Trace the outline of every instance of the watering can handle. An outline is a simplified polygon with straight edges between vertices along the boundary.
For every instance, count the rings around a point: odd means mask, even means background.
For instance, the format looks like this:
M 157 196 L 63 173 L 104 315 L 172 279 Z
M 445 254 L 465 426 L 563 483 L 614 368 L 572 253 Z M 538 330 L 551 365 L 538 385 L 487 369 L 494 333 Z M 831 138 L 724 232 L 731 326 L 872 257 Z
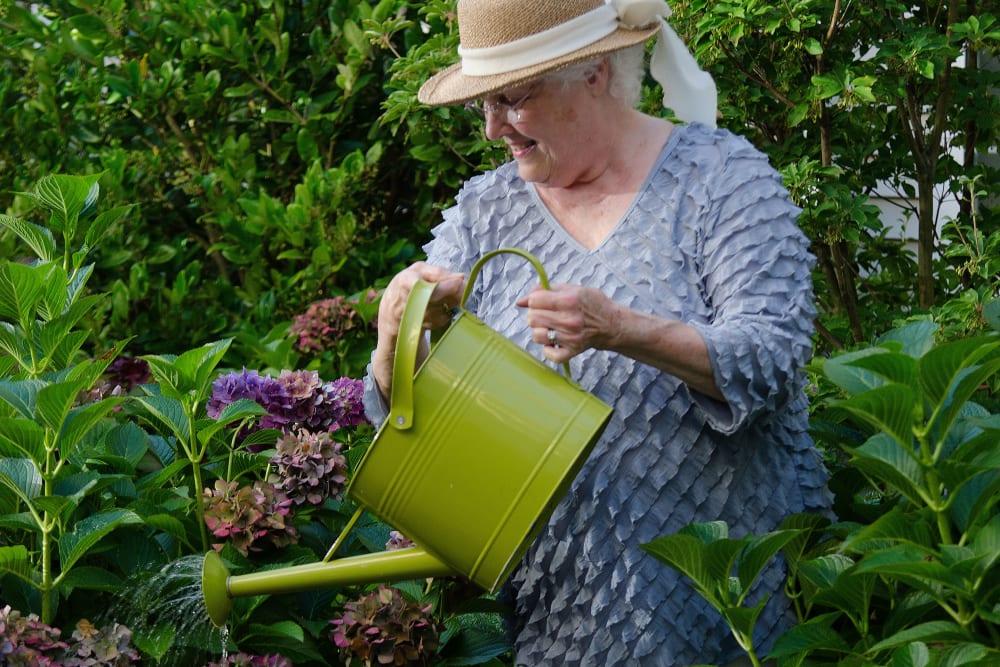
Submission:
M 471 293 L 472 288 L 481 269 L 488 260 L 499 254 L 516 254 L 529 261 L 535 269 L 539 277 L 539 282 L 543 289 L 548 290 L 550 286 L 547 274 L 540 261 L 529 252 L 516 248 L 501 248 L 487 253 L 480 258 L 472 268 L 461 298 L 460 306 L 464 309 L 467 300 Z M 565 361 L 561 366 L 567 379 L 571 379 L 569 363 Z
M 413 286 L 408 297 L 400 324 L 393 364 L 393 373 L 390 400 L 389 424 L 399 430 L 407 430 L 413 425 L 413 380 L 420 339 L 423 334 L 423 318 L 432 293 L 435 287 L 434 283 L 418 280 Z
M 399 430 L 407 430 L 413 425 L 413 381 L 418 347 L 423 332 L 422 325 L 425 312 L 435 285 L 419 279 L 411 289 L 400 324 L 400 332 L 396 345 L 390 401 L 389 424 Z M 548 277 L 539 260 L 526 251 L 516 248 L 502 248 L 485 253 L 471 269 L 459 306 L 464 309 L 475 281 L 484 263 L 498 254 L 516 254 L 528 260 L 533 266 L 538 274 L 543 289 L 549 289 Z M 561 365 L 565 376 L 570 379 L 569 363 L 565 362 Z

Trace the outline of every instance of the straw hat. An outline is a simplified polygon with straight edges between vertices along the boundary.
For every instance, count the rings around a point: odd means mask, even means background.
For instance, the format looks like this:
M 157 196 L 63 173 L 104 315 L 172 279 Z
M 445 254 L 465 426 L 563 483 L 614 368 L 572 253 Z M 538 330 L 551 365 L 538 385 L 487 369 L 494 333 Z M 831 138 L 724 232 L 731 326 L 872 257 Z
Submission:
M 651 63 L 651 72 L 665 89 L 664 101 L 680 119 L 715 123 L 716 93 L 712 78 L 700 69 L 681 39 L 665 21 L 672 14 L 665 0 L 458 0 L 457 13 L 460 39 L 459 62 L 430 78 L 419 90 L 418 100 L 433 105 L 457 104 L 519 86 L 544 74 L 636 44 L 658 35 L 657 44 Z

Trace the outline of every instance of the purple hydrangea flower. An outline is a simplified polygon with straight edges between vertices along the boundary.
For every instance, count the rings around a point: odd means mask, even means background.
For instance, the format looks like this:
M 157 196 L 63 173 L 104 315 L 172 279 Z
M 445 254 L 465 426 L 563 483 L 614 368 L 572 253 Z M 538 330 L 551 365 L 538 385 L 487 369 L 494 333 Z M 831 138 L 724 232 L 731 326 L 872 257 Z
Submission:
M 326 401 L 335 405 L 339 406 L 340 413 L 336 420 L 337 428 L 346 428 L 368 423 L 368 419 L 365 415 L 365 407 L 362 400 L 365 392 L 365 385 L 364 381 L 351 378 L 339 378 L 323 386 L 327 394 Z
M 241 373 L 235 372 L 219 376 L 213 384 L 213 392 L 207 404 L 208 415 L 213 418 L 218 418 L 224 408 L 228 405 L 240 399 L 248 399 L 256 402 L 270 411 L 273 406 L 287 402 L 284 386 L 275 379 L 268 376 L 262 376 L 255 370 L 248 371 L 245 367 Z
M 430 605 L 425 606 L 406 601 L 398 589 L 382 586 L 375 591 L 353 602 L 345 603 L 343 612 L 330 622 L 333 628 L 331 636 L 342 657 L 351 665 L 355 659 L 366 665 L 424 665 L 435 664 L 440 642 L 440 634 L 445 628 L 433 619 Z
M 293 501 L 269 482 L 257 480 L 250 486 L 239 486 L 238 482 L 229 482 L 220 479 L 215 482 L 214 488 L 206 488 L 203 493 L 204 521 L 214 537 L 223 539 L 245 556 L 251 551 L 261 551 L 260 542 L 266 541 L 277 547 L 283 547 L 298 542 L 298 533 L 285 519 L 290 519 Z M 212 544 L 217 550 L 221 550 L 224 542 Z
M 345 489 L 348 471 L 346 457 L 341 453 L 342 445 L 326 433 L 311 434 L 303 429 L 293 434 L 286 435 L 278 441 L 275 453 L 269 461 L 275 468 L 268 478 L 278 491 L 284 492 L 297 506 L 307 502 L 313 505 L 320 505 L 327 498 L 340 499 Z
M 287 432 L 297 427 L 316 432 L 329 429 L 318 428 L 318 405 L 322 400 L 320 396 L 323 384 L 317 371 L 294 371 L 282 370 L 277 379 L 282 386 L 287 399 L 283 404 L 270 407 L 266 406 L 277 424 Z
M 213 392 L 207 406 L 209 416 L 217 419 L 226 405 L 240 399 L 250 399 L 261 405 L 267 411 L 254 428 L 240 435 L 245 438 L 252 430 L 270 428 L 290 434 L 302 429 L 313 433 L 328 432 L 367 423 L 362 404 L 363 381 L 345 377 L 325 384 L 316 371 L 282 371 L 276 379 L 245 369 L 241 372 L 220 376 L 213 384 Z
M 385 546 L 386 551 L 398 550 L 415 546 L 414 542 L 408 538 L 402 533 L 396 530 L 390 530 L 389 539 Z
M 15 667 L 58 667 L 57 657 L 62 656 L 67 647 L 66 643 L 60 640 L 61 630 L 43 623 L 36 614 L 30 613 L 23 617 L 20 612 L 12 609 L 8 604 L 0 609 L 0 664 Z
M 309 305 L 305 313 L 296 316 L 289 333 L 297 337 L 297 347 L 304 353 L 319 353 L 335 347 L 337 341 L 343 338 L 344 334 L 355 327 L 356 313 L 343 295 L 321 300 Z
M 127 626 L 116 623 L 97 628 L 88 619 L 81 619 L 76 625 L 63 667 L 93 667 L 99 665 L 112 665 L 116 667 L 122 667 L 139 663 L 140 656 L 137 650 L 131 645 L 132 631 Z
M 279 654 L 259 656 L 240 652 L 234 655 L 229 655 L 225 660 L 218 662 L 211 662 L 205 667 L 293 667 L 292 661 Z
M 348 298 L 341 296 L 316 301 L 309 305 L 305 313 L 296 316 L 290 328 L 290 333 L 295 337 L 298 350 L 307 354 L 319 354 L 325 351 L 335 349 L 340 341 L 346 336 L 364 332 L 363 321 L 356 308 L 359 303 L 373 303 L 379 296 L 379 292 L 369 289 L 365 294 Z

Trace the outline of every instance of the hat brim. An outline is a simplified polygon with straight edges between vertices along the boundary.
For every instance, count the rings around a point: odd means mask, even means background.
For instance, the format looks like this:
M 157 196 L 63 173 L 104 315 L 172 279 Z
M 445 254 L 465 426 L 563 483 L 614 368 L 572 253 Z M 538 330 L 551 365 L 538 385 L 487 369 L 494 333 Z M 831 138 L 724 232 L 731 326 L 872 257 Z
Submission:
M 463 73 L 461 63 L 457 63 L 434 75 L 423 84 L 418 92 L 418 99 L 421 103 L 440 106 L 462 103 L 521 85 L 553 71 L 640 43 L 656 34 L 660 26 L 638 29 L 626 29 L 622 28 L 584 48 L 566 55 L 528 67 L 496 75 L 470 76 Z

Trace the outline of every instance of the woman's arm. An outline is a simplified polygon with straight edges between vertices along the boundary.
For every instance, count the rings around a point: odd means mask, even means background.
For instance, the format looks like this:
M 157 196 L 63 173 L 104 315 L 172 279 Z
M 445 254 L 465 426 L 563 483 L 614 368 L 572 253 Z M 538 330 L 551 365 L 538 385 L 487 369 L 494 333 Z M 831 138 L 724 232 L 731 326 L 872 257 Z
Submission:
M 600 290 L 569 285 L 553 285 L 551 290 L 537 289 L 518 301 L 519 306 L 528 308 L 527 321 L 533 329 L 533 340 L 545 345 L 544 354 L 551 361 L 561 363 L 589 348 L 614 351 L 672 374 L 698 392 L 721 401 L 726 400 L 716 383 L 706 343 L 696 329 L 681 322 L 636 311 L 610 300 Z M 555 331 L 556 345 L 548 344 L 549 330 Z

